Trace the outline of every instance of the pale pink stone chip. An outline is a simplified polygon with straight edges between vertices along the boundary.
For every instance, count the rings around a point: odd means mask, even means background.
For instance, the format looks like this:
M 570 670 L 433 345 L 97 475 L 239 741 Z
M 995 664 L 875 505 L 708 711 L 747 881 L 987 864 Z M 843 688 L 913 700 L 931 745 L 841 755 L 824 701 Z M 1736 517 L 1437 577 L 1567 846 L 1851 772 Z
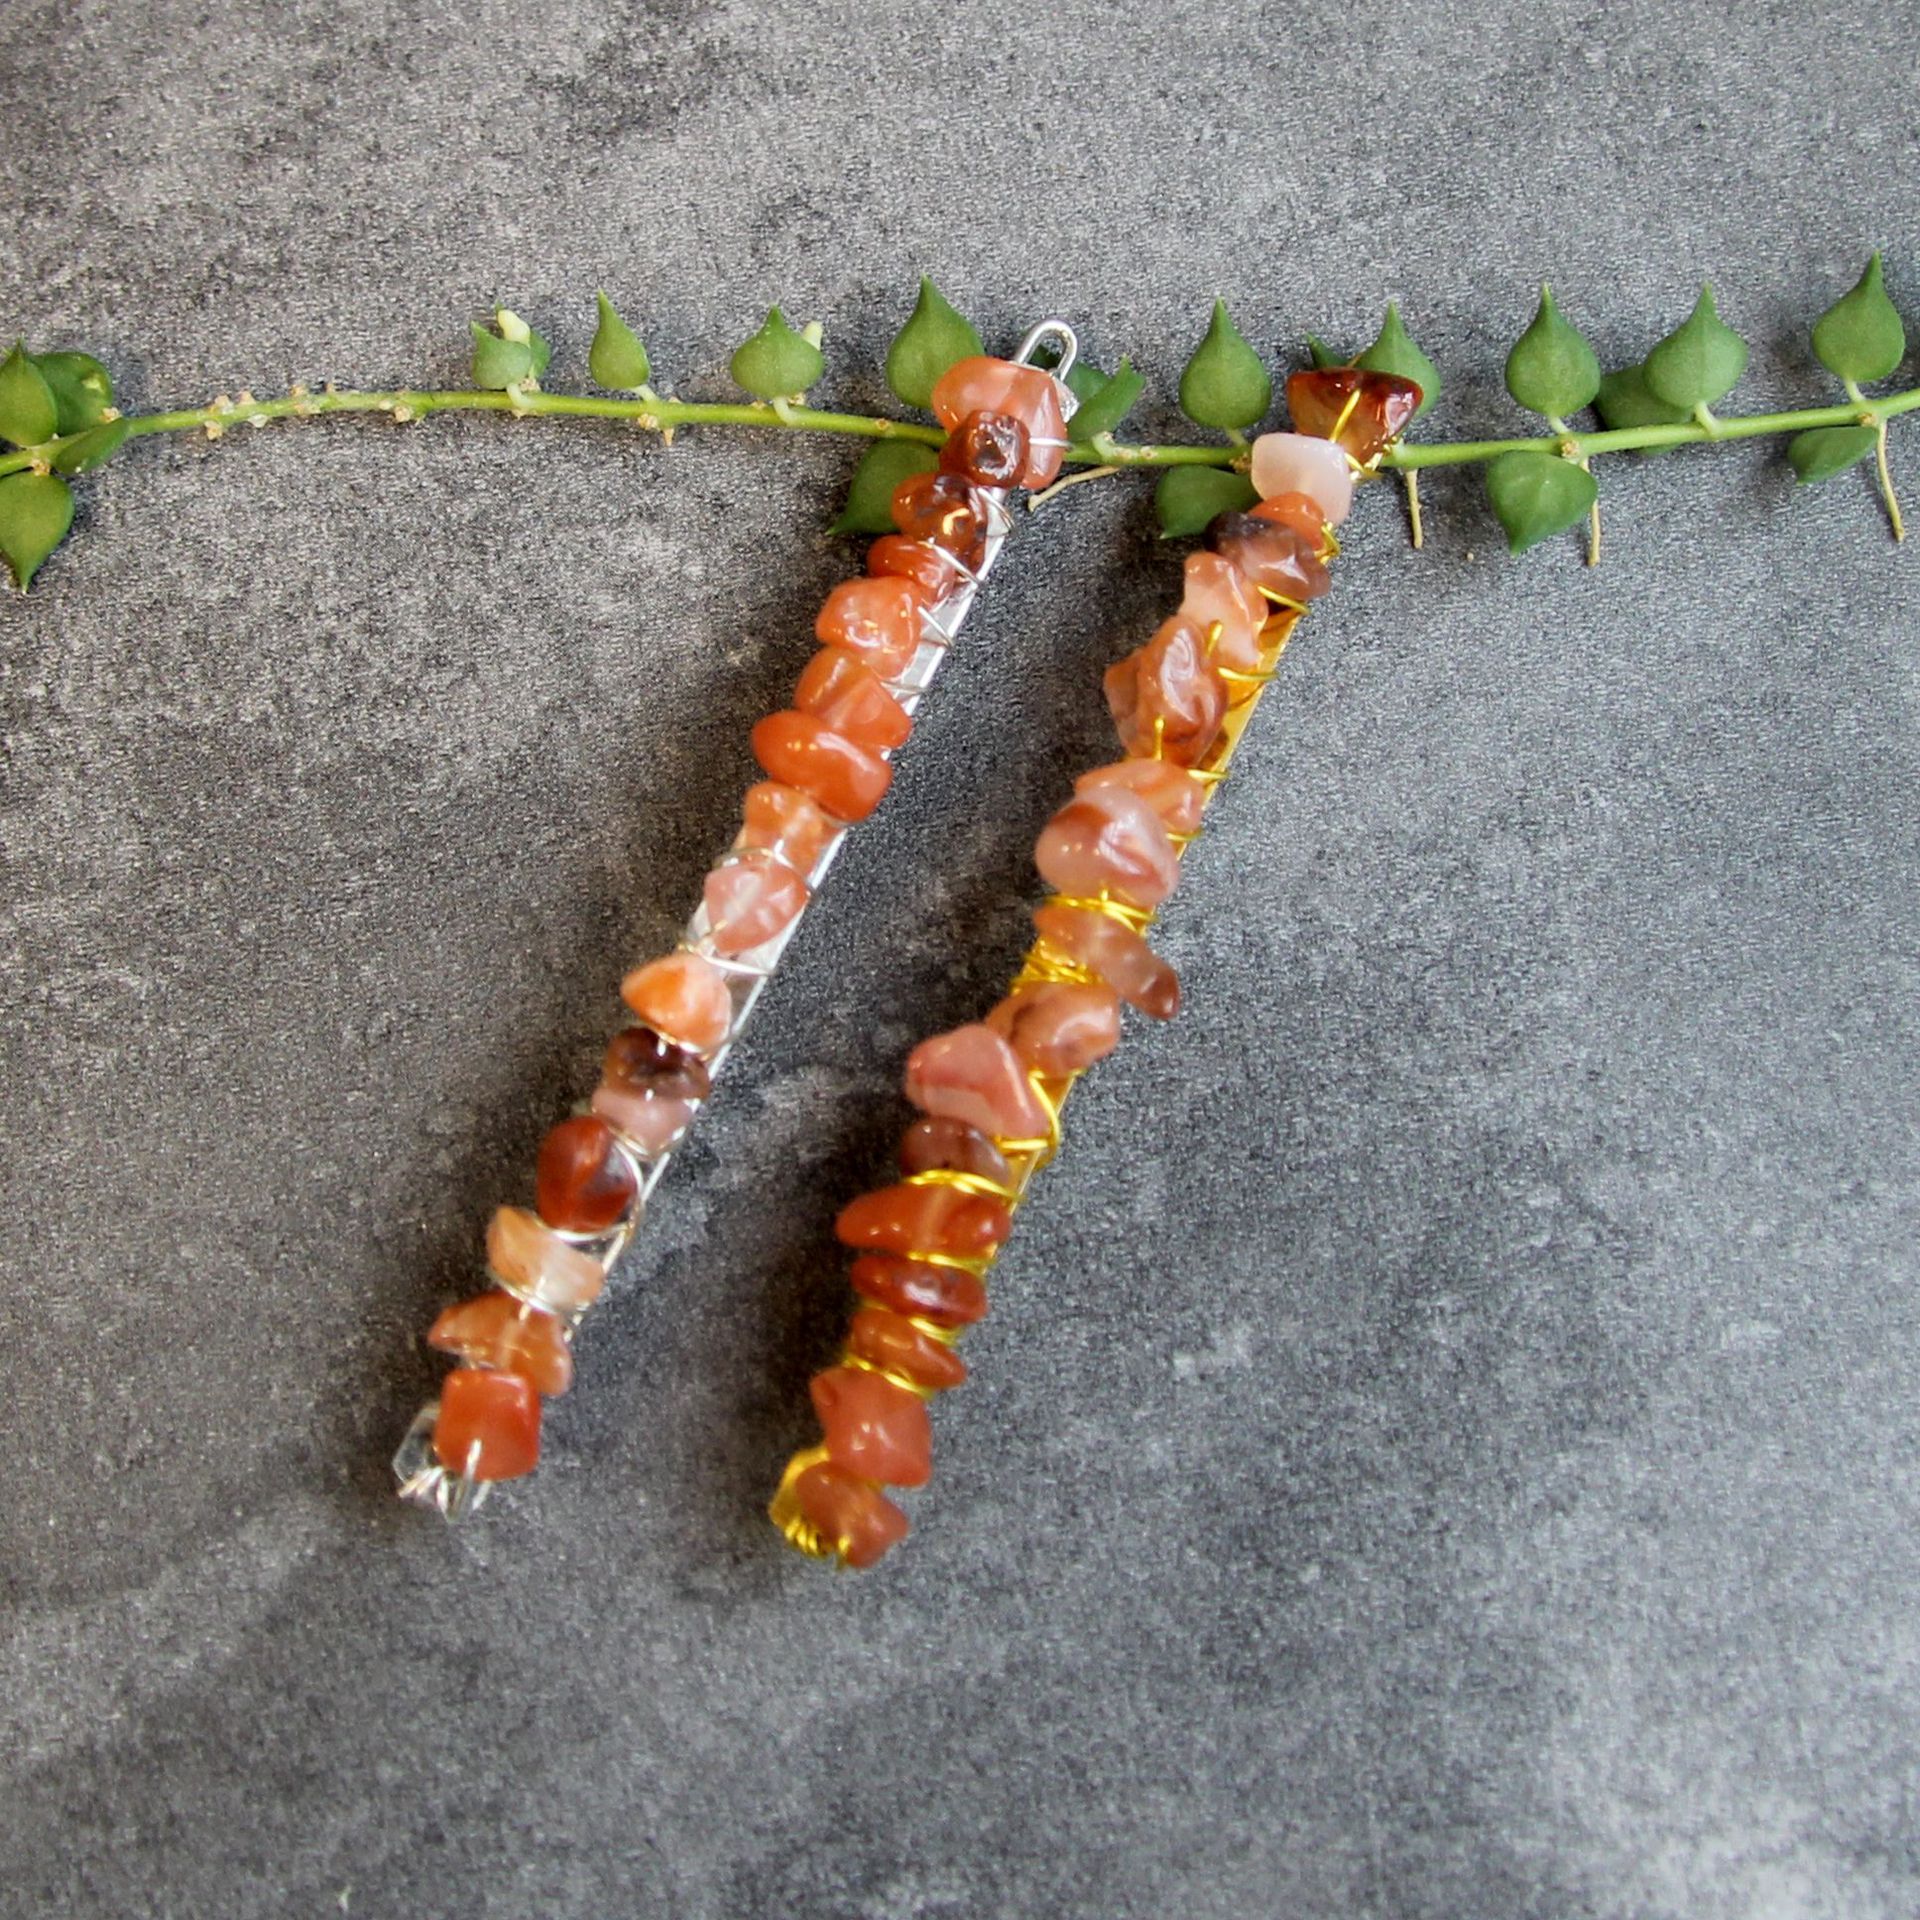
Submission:
M 770 852 L 748 852 L 718 866 L 705 879 L 703 895 L 712 950 L 727 956 L 737 955 L 759 946 L 792 923 L 808 901 L 808 887 Z
M 1246 673 L 1259 665 L 1260 653 L 1258 634 L 1268 614 L 1267 604 L 1236 567 L 1218 553 L 1200 551 L 1189 555 L 1185 563 L 1185 589 L 1178 613 L 1207 634 L 1217 622 L 1221 629 L 1210 657 L 1215 665 Z
M 547 1311 L 572 1312 L 585 1307 L 599 1295 L 605 1280 L 601 1264 L 554 1232 L 529 1209 L 505 1206 L 496 1210 L 489 1223 L 486 1239 L 487 1259 L 494 1274 L 509 1291 Z
M 1348 455 L 1332 441 L 1299 434 L 1278 432 L 1261 435 L 1253 443 L 1251 473 L 1254 486 L 1264 499 L 1290 492 L 1302 492 L 1318 502 L 1330 526 L 1345 521 L 1352 505 L 1353 481 Z

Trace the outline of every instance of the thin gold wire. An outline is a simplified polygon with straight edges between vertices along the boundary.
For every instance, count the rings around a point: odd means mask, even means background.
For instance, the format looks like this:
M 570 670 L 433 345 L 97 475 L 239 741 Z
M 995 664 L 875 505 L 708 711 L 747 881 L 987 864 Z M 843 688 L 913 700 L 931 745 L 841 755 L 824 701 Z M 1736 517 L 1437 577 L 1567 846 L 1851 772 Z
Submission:
M 1030 1072 L 1028 1081 L 1048 1118 L 1045 1135 L 1021 1138 L 996 1137 L 994 1144 L 1009 1162 L 1010 1176 L 1005 1185 L 945 1169 L 907 1177 L 910 1184 L 940 1184 L 1001 1199 L 1016 1213 L 1034 1176 L 1056 1156 L 1063 1141 L 1063 1106 L 1081 1075 L 1047 1076 Z M 1220 735 L 1199 764 L 1187 770 L 1203 785 L 1202 807 L 1210 805 L 1305 608 L 1281 600 L 1259 631 L 1260 664 L 1243 678 L 1248 682 L 1246 696 L 1229 707 Z M 801 1474 L 828 1458 L 823 1444 L 799 1451 L 790 1459 L 768 1511 L 790 1544 L 803 1553 L 844 1564 L 847 1539 L 828 1540 L 802 1514 L 791 1490 Z M 1028 951 L 1009 988 L 1051 981 L 1091 979 L 1090 971 L 1063 960 L 1042 937 Z M 1048 904 L 1098 912 L 1135 933 L 1145 934 L 1158 915 L 1103 894 L 1096 896 L 1050 896 Z M 903 1258 L 987 1277 L 1000 1252 L 997 1248 L 982 1257 L 963 1257 L 928 1251 L 912 1251 Z M 925 1401 L 933 1392 L 843 1349 L 837 1363 L 879 1374 Z M 916 1318 L 912 1324 L 952 1345 L 964 1328 L 941 1328 Z M 1200 837 L 1197 831 L 1173 836 L 1178 858 Z M 1339 549 L 1329 528 L 1324 536 L 1322 558 L 1331 558 Z M 1159 757 L 1165 720 L 1156 720 L 1155 757 Z

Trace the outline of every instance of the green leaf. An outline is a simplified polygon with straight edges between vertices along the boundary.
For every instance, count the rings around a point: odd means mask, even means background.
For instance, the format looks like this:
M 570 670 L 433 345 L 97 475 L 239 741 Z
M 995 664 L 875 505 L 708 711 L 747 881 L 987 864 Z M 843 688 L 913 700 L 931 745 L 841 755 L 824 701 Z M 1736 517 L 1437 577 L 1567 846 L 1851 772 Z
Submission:
M 68 483 L 57 476 L 20 472 L 0 479 L 0 550 L 22 592 L 27 589 L 39 567 L 66 534 L 73 518 L 74 500 Z
M 1071 443 L 1089 445 L 1096 435 L 1112 432 L 1136 403 L 1145 386 L 1144 379 L 1123 356 L 1113 375 L 1102 382 L 1093 394 L 1082 397 L 1082 403 L 1068 424 L 1067 432 Z
M 896 531 L 891 509 L 892 493 L 910 476 L 935 469 L 939 461 L 935 449 L 922 443 L 903 439 L 879 439 L 867 450 L 853 476 L 845 509 L 829 530 L 836 534 L 884 534 Z
M 1655 399 L 1690 414 L 1698 406 L 1711 406 L 1735 385 L 1747 365 L 1748 351 L 1745 341 L 1719 319 L 1710 286 L 1704 284 L 1690 317 L 1651 350 L 1642 367 L 1647 387 Z
M 1407 333 L 1395 303 L 1389 302 L 1380 331 L 1375 339 L 1351 364 L 1373 371 L 1392 374 L 1411 381 L 1420 387 L 1422 398 L 1413 418 L 1419 418 L 1430 409 L 1442 389 L 1439 370 Z
M 1883 289 L 1881 255 L 1876 250 L 1857 284 L 1818 319 L 1812 330 L 1814 350 L 1821 363 L 1840 379 L 1865 384 L 1891 376 L 1906 354 L 1906 336 L 1900 316 Z
M 1875 429 L 1862 425 L 1809 430 L 1793 436 L 1786 449 L 1786 456 L 1800 484 L 1816 484 L 1849 469 L 1874 451 L 1879 437 Z
M 60 473 L 78 474 L 104 464 L 119 448 L 130 432 L 130 421 L 121 418 L 84 429 L 68 438 L 51 457 L 51 466 Z
M 596 294 L 598 306 L 598 324 L 589 355 L 589 371 L 596 384 L 611 391 L 634 391 L 646 385 L 650 376 L 650 362 L 643 344 L 622 319 L 603 292 Z
M 1310 332 L 1305 336 L 1312 368 L 1323 369 L 1344 364 L 1336 353 L 1318 336 Z
M 471 374 L 474 386 L 484 390 L 505 390 L 530 376 L 533 368 L 533 355 L 529 342 L 506 339 L 472 322 L 473 348 Z
M 1216 298 L 1208 331 L 1182 372 L 1178 395 L 1183 412 L 1199 425 L 1226 430 L 1239 430 L 1255 424 L 1266 414 L 1271 402 L 1271 379 L 1263 363 L 1232 322 L 1222 301 Z
M 1646 383 L 1642 367 L 1635 365 L 1604 375 L 1592 405 L 1606 428 L 1616 431 L 1652 425 L 1686 424 L 1692 419 L 1689 410 L 1669 406 L 1654 397 Z M 1673 450 L 1669 447 L 1637 448 L 1639 458 L 1650 459 Z
M 1601 384 L 1601 373 L 1596 356 L 1582 334 L 1561 316 L 1548 287 L 1543 284 L 1537 314 L 1509 353 L 1505 369 L 1506 388 L 1519 405 L 1542 416 L 1566 418 L 1592 402 Z
M 1221 512 L 1242 511 L 1257 503 L 1259 497 L 1246 475 L 1219 467 L 1186 465 L 1169 467 L 1156 487 L 1155 506 L 1164 539 L 1199 533 Z
M 530 374 L 536 381 L 545 371 L 551 360 L 551 346 L 547 339 L 513 310 L 498 306 L 494 310 L 496 327 L 503 340 L 527 347 L 531 357 Z
M 1586 517 L 1597 497 L 1597 487 L 1590 473 L 1564 458 L 1539 452 L 1515 450 L 1499 456 L 1487 467 L 1486 484 L 1495 511 L 1507 535 L 1510 550 L 1517 555 L 1554 534 L 1568 530 Z
M 932 389 L 941 376 L 958 361 L 982 353 L 982 339 L 971 323 L 947 302 L 929 278 L 922 277 L 915 309 L 888 350 L 884 371 L 890 388 L 906 405 L 924 409 L 930 407 Z
M 57 429 L 57 410 L 54 396 L 44 378 L 25 353 L 23 345 L 17 344 L 0 364 L 0 438 L 20 447 L 36 446 L 55 436 Z
M 1076 360 L 1064 377 L 1066 385 L 1083 405 L 1094 397 L 1107 383 L 1110 377 L 1083 358 Z
M 821 376 L 825 362 L 820 350 L 792 328 L 777 305 L 771 308 L 762 327 L 736 350 L 731 361 L 732 376 L 739 385 L 762 400 L 771 400 L 801 394 Z
M 62 351 L 28 356 L 50 389 L 55 402 L 58 434 L 67 436 L 98 424 L 115 399 L 112 381 L 104 366 L 90 355 L 75 351 Z

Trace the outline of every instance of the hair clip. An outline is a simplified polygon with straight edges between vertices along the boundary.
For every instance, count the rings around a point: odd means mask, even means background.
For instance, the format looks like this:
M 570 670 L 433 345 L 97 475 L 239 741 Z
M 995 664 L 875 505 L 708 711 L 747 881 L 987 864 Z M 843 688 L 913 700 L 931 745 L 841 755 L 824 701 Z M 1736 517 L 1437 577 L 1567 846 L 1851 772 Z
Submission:
M 899 1145 L 900 1181 L 857 1197 L 838 1214 L 836 1235 L 851 1251 L 856 1310 L 840 1357 L 810 1382 L 824 1439 L 791 1459 L 768 1511 L 794 1547 L 856 1568 L 873 1564 L 908 1532 L 908 1517 L 883 1489 L 923 1486 L 932 1472 L 928 1399 L 967 1378 L 953 1343 L 988 1308 L 985 1280 L 1034 1176 L 1059 1150 L 1062 1107 L 1080 1075 L 1119 1044 L 1123 1002 L 1161 1021 L 1178 1010 L 1179 981 L 1145 939 L 1305 607 L 1325 593 L 1356 478 L 1373 467 L 1419 406 L 1419 387 L 1392 375 L 1336 368 L 1298 373 L 1287 384 L 1295 432 L 1263 435 L 1252 446 L 1251 473 L 1260 504 L 1213 520 L 1206 549 L 1188 556 L 1181 605 L 1144 645 L 1109 668 L 1103 688 L 1126 757 L 1085 773 L 1037 838 L 1034 863 L 1052 895 L 1033 913 L 1038 936 L 1005 997 L 980 1021 L 925 1040 L 906 1060 L 904 1094 L 918 1113 Z
M 1032 329 L 1010 361 L 975 355 L 952 366 L 934 387 L 931 404 L 950 434 L 935 471 L 908 477 L 892 496 L 897 532 L 873 543 L 865 575 L 832 589 L 814 625 L 822 647 L 800 677 L 791 707 L 763 718 L 753 729 L 753 751 L 768 778 L 748 790 L 740 833 L 706 878 L 702 900 L 675 950 L 627 973 L 619 992 L 638 1022 L 614 1034 L 591 1099 L 548 1133 L 538 1152 L 532 1206 L 500 1206 L 484 1237 L 491 1289 L 445 1310 L 426 1338 L 461 1362 L 411 1424 L 393 1463 L 401 1495 L 456 1519 L 477 1505 L 494 1482 L 526 1475 L 539 1461 L 542 1398 L 566 1392 L 572 1380 L 571 1337 L 640 1223 L 648 1200 L 702 1104 L 851 825 L 875 811 L 891 780 L 891 758 L 1012 529 L 1009 495 L 1051 483 L 1061 465 L 1074 398 L 1064 381 L 1078 350 L 1071 328 L 1051 320 Z M 1051 369 L 1034 364 L 1043 346 L 1055 356 Z

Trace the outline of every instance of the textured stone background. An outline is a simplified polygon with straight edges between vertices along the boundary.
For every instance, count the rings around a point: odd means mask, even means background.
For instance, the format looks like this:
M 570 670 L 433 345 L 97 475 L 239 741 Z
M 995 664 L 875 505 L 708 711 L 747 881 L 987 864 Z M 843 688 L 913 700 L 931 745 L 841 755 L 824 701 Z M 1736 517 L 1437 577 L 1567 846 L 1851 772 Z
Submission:
M 1363 502 L 1335 598 L 1302 636 L 1164 929 L 1191 1001 L 1175 1029 L 1138 1032 L 1076 1099 L 1069 1148 L 1023 1218 L 906 1550 L 874 1578 L 835 1578 L 785 1553 L 760 1513 L 843 1311 L 830 1213 L 884 1162 L 910 1040 L 983 1008 L 1022 945 L 1027 844 L 1074 769 L 1106 751 L 1096 675 L 1168 605 L 1177 574 L 1136 486 L 1075 493 L 1023 534 L 930 707 L 886 812 L 855 842 L 582 1352 L 541 1476 L 457 1533 L 390 1500 L 386 1456 L 434 1374 L 418 1331 L 471 1278 L 483 1209 L 521 1191 L 538 1132 L 586 1083 L 621 967 L 677 926 L 750 774 L 745 730 L 798 670 L 818 597 L 855 559 L 824 537 L 847 447 L 455 420 L 284 428 L 218 445 L 144 443 L 86 490 L 79 536 L 0 617 L 4 798 L 0 1908 L 9 1914 L 857 1916 L 1896 1916 L 1920 1904 L 1916 1491 L 1916 575 L 1857 476 L 1798 499 L 1760 448 L 1607 469 L 1608 558 L 1588 574 L 1571 540 L 1509 563 L 1469 476 L 1432 482 L 1429 548 L 1411 555 L 1385 488 Z M 1637 356 L 1710 272 L 1755 349 L 1743 407 L 1814 399 L 1804 325 L 1883 244 L 1895 295 L 1920 322 L 1914 4 L 1122 7 L 286 4 L 13 4 L 0 21 L 3 328 L 100 351 L 137 407 L 296 379 L 456 378 L 466 318 L 507 297 L 556 336 L 555 383 L 580 381 L 596 283 L 642 323 L 673 389 L 721 394 L 726 353 L 774 296 L 828 325 L 835 394 L 862 405 L 921 268 L 1004 342 L 1049 310 L 1156 372 L 1144 428 L 1172 432 L 1171 380 L 1216 290 L 1280 362 L 1308 326 L 1357 342 L 1393 293 L 1453 380 L 1433 432 L 1509 431 L 1498 367 L 1544 273 L 1612 361 Z

